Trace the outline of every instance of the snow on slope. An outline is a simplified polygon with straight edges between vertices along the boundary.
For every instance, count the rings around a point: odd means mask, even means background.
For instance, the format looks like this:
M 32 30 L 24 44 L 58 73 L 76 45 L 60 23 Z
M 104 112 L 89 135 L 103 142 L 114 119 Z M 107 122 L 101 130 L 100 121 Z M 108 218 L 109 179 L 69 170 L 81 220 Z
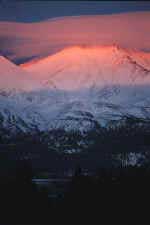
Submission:
M 22 69 L 18 66 L 13 63 L 4 57 L 2 56 L 0 56 L 0 90 L 8 91 L 15 90 L 17 91 L 21 90 L 28 91 L 34 89 L 36 86 L 37 88 L 37 81 L 33 80 L 30 74 Z
M 89 47 L 77 46 L 69 48 L 66 48 L 58 53 L 35 62 L 34 61 L 21 66 L 27 71 L 33 73 L 37 80 L 41 81 L 42 84 L 52 86 L 62 90 L 79 90 L 84 88 L 88 88 L 92 86 L 98 87 L 102 87 L 108 85 L 138 85 L 147 84 L 147 82 L 150 82 L 150 70 L 146 68 L 139 62 L 139 58 L 134 54 L 130 55 L 128 51 L 114 45 L 112 46 L 103 46 Z
M 7 128 L 11 131 L 15 132 L 16 130 L 27 132 L 35 130 L 47 130 L 59 128 L 63 128 L 67 130 L 80 130 L 81 132 L 96 128 L 99 124 L 104 126 L 108 125 L 111 121 L 118 121 L 126 116 L 132 116 L 146 119 L 150 119 L 150 70 L 143 64 L 142 60 L 137 61 L 142 53 L 138 52 L 134 53 L 116 46 L 82 47 L 74 46 L 76 47 L 67 48 L 52 56 L 47 57 L 38 61 L 34 61 L 20 66 L 20 69 L 29 74 L 33 80 L 36 80 L 41 86 L 40 91 L 39 88 L 32 91 L 28 91 L 25 93 L 15 93 L 9 97 L 0 95 L 0 119 L 2 127 Z

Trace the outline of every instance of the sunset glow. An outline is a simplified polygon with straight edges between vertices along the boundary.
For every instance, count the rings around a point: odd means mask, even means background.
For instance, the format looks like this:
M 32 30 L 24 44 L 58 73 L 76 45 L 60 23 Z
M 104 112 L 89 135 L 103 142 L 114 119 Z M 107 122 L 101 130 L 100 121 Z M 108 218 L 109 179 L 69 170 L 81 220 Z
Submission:
M 0 224 L 50 224 L 71 224 L 103 224 L 107 225 L 122 224 L 150 224 L 149 208 L 150 198 L 150 1 L 82 1 L 10 0 L 0 0 L 0 204 L 1 208 L 0 219 Z
M 149 43 L 150 35 L 149 27 L 150 25 L 150 12 L 135 12 L 133 13 L 128 13 L 108 15 L 98 15 L 71 17 L 67 17 L 47 20 L 39 22 L 34 23 L 30 23 L 0 22 L 0 30 L 1 38 L 0 49 L 9 56 L 10 59 L 15 60 L 20 60 L 24 61 L 28 60 L 32 58 L 39 58 L 44 57 L 57 52 L 69 46 L 80 45 L 111 45 L 115 43 L 121 47 L 125 48 L 129 48 L 150 51 L 150 41 Z
M 44 58 L 40 60 L 34 60 L 24 64 L 20 65 L 23 69 L 32 74 L 35 79 L 43 81 L 47 83 L 53 80 L 57 88 L 65 90 L 73 90 L 85 88 L 89 88 L 90 86 L 95 85 L 98 87 L 105 85 L 129 85 L 133 78 L 136 85 L 140 84 L 140 85 L 149 83 L 150 79 L 147 75 L 149 72 L 150 58 L 150 54 L 146 53 L 139 52 L 121 48 L 116 45 L 110 46 L 95 46 L 91 47 L 87 46 L 79 46 L 69 47 L 51 56 Z M 140 72 L 137 70 L 141 70 L 141 78 L 136 73 Z M 144 76 L 144 68 L 147 72 Z M 133 76 L 133 70 L 135 74 Z M 143 73 L 144 79 L 142 78 Z

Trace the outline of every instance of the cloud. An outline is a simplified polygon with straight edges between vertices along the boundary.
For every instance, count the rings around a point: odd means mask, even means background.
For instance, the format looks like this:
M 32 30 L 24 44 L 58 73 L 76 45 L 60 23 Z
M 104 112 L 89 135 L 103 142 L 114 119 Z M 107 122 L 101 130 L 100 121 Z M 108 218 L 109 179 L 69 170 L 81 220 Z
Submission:
M 105 45 L 117 43 L 120 47 L 131 48 L 135 48 L 141 50 L 150 51 L 150 12 L 135 12 L 133 13 L 129 13 L 106 15 L 89 16 L 67 17 L 60 18 L 34 23 L 1 22 L 0 23 L 0 52 L 4 52 L 6 56 L 15 61 L 19 61 L 30 58 L 35 57 L 41 57 L 49 55 L 54 53 L 62 49 L 67 46 L 78 45 Z

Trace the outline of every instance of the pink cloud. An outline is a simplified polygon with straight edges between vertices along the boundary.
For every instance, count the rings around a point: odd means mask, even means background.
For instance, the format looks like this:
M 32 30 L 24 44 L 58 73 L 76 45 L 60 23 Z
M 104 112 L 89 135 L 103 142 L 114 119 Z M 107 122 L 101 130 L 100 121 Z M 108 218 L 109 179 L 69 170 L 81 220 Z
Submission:
M 40 57 L 52 54 L 63 48 L 67 46 L 78 45 L 107 45 L 115 43 L 119 45 L 120 47 L 141 49 L 150 50 L 150 12 L 137 12 L 135 13 L 128 13 L 108 15 L 88 16 L 68 17 L 53 19 L 36 23 L 26 23 L 4 22 L 0 22 L 0 40 L 2 40 L 0 46 L 0 51 L 3 52 L 13 60 L 22 58 L 26 59 L 32 57 Z

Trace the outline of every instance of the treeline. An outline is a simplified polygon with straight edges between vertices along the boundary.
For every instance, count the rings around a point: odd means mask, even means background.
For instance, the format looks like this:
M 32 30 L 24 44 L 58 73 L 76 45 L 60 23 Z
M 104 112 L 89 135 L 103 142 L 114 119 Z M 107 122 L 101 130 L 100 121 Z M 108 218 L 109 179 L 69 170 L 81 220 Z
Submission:
M 72 149 L 77 151 L 75 152 L 91 151 L 91 149 L 94 151 L 99 151 L 100 148 L 102 151 L 106 149 L 111 152 L 124 151 L 130 151 L 134 149 L 135 151 L 142 150 L 142 147 L 150 147 L 150 120 L 139 119 L 134 117 L 126 117 L 118 121 L 110 121 L 107 127 L 103 127 L 99 126 L 86 132 L 74 130 L 67 131 L 63 129 L 55 129 L 48 131 L 44 132 L 44 131 L 40 132 L 39 130 L 34 130 L 29 133 L 22 133 L 21 131 L 11 136 L 8 131 L 4 130 L 5 129 L 0 129 L 0 144 L 8 144 L 12 143 L 16 145 L 18 144 L 29 146 L 35 145 L 37 146 L 45 148 L 59 152 L 71 152 Z M 75 151 L 72 151 L 73 154 Z
M 125 117 L 120 122 L 112 121 L 108 124 L 107 128 L 98 126 L 94 129 L 87 132 L 67 131 L 60 129 L 44 132 L 40 132 L 37 130 L 31 133 L 20 133 L 11 137 L 7 134 L 3 135 L 4 134 L 2 130 L 0 130 L 0 164 L 7 169 L 13 162 L 13 160 L 26 158 L 30 158 L 36 167 L 52 168 L 59 167 L 63 170 L 67 168 L 73 167 L 78 163 L 89 169 L 101 166 L 111 167 L 119 153 L 125 158 L 127 158 L 129 152 L 139 153 L 143 154 L 147 164 L 150 162 L 150 121 L 128 117 L 130 118 Z

